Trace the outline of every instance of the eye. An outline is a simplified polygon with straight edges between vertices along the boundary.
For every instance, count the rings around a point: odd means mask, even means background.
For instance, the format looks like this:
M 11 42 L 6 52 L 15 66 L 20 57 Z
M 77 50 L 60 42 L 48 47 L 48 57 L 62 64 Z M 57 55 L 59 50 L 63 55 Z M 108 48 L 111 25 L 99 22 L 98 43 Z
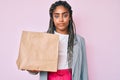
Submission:
M 58 18 L 60 16 L 58 15 L 54 15 L 55 18 Z
M 68 17 L 68 13 L 66 13 L 62 16 L 65 18 Z

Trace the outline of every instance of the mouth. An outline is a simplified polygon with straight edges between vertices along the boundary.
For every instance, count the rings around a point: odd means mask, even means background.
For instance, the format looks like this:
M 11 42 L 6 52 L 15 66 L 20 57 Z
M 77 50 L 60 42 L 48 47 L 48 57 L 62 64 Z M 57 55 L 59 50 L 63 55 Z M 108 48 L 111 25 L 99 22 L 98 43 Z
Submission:
M 63 26 L 65 24 L 63 23 L 59 23 L 59 25 Z

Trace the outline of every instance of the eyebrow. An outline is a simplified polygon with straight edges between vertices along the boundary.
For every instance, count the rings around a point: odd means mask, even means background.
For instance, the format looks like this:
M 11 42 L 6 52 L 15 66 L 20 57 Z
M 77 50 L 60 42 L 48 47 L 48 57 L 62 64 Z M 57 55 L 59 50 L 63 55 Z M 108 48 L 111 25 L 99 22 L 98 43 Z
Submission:
M 65 12 L 61 13 L 52 13 L 57 15 L 60 14 L 65 14 L 70 12 Z

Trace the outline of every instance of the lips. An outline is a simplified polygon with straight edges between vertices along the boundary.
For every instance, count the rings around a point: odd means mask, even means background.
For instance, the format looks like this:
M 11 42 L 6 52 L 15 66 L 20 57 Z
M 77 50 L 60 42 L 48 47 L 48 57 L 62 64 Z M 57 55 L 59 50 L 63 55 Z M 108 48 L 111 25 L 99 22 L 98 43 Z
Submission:
M 60 26 L 63 26 L 65 24 L 63 23 L 59 23 Z

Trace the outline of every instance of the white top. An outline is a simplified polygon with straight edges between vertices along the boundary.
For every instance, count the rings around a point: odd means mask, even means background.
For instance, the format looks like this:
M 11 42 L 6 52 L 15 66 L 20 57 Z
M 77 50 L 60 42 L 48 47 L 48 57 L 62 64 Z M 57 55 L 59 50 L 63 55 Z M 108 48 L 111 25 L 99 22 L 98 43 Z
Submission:
M 69 35 L 67 34 L 61 34 L 56 32 L 54 33 L 59 35 L 59 45 L 58 54 L 59 52 L 58 57 L 58 70 L 63 69 L 68 69 L 68 66 L 67 53 L 68 39 Z

